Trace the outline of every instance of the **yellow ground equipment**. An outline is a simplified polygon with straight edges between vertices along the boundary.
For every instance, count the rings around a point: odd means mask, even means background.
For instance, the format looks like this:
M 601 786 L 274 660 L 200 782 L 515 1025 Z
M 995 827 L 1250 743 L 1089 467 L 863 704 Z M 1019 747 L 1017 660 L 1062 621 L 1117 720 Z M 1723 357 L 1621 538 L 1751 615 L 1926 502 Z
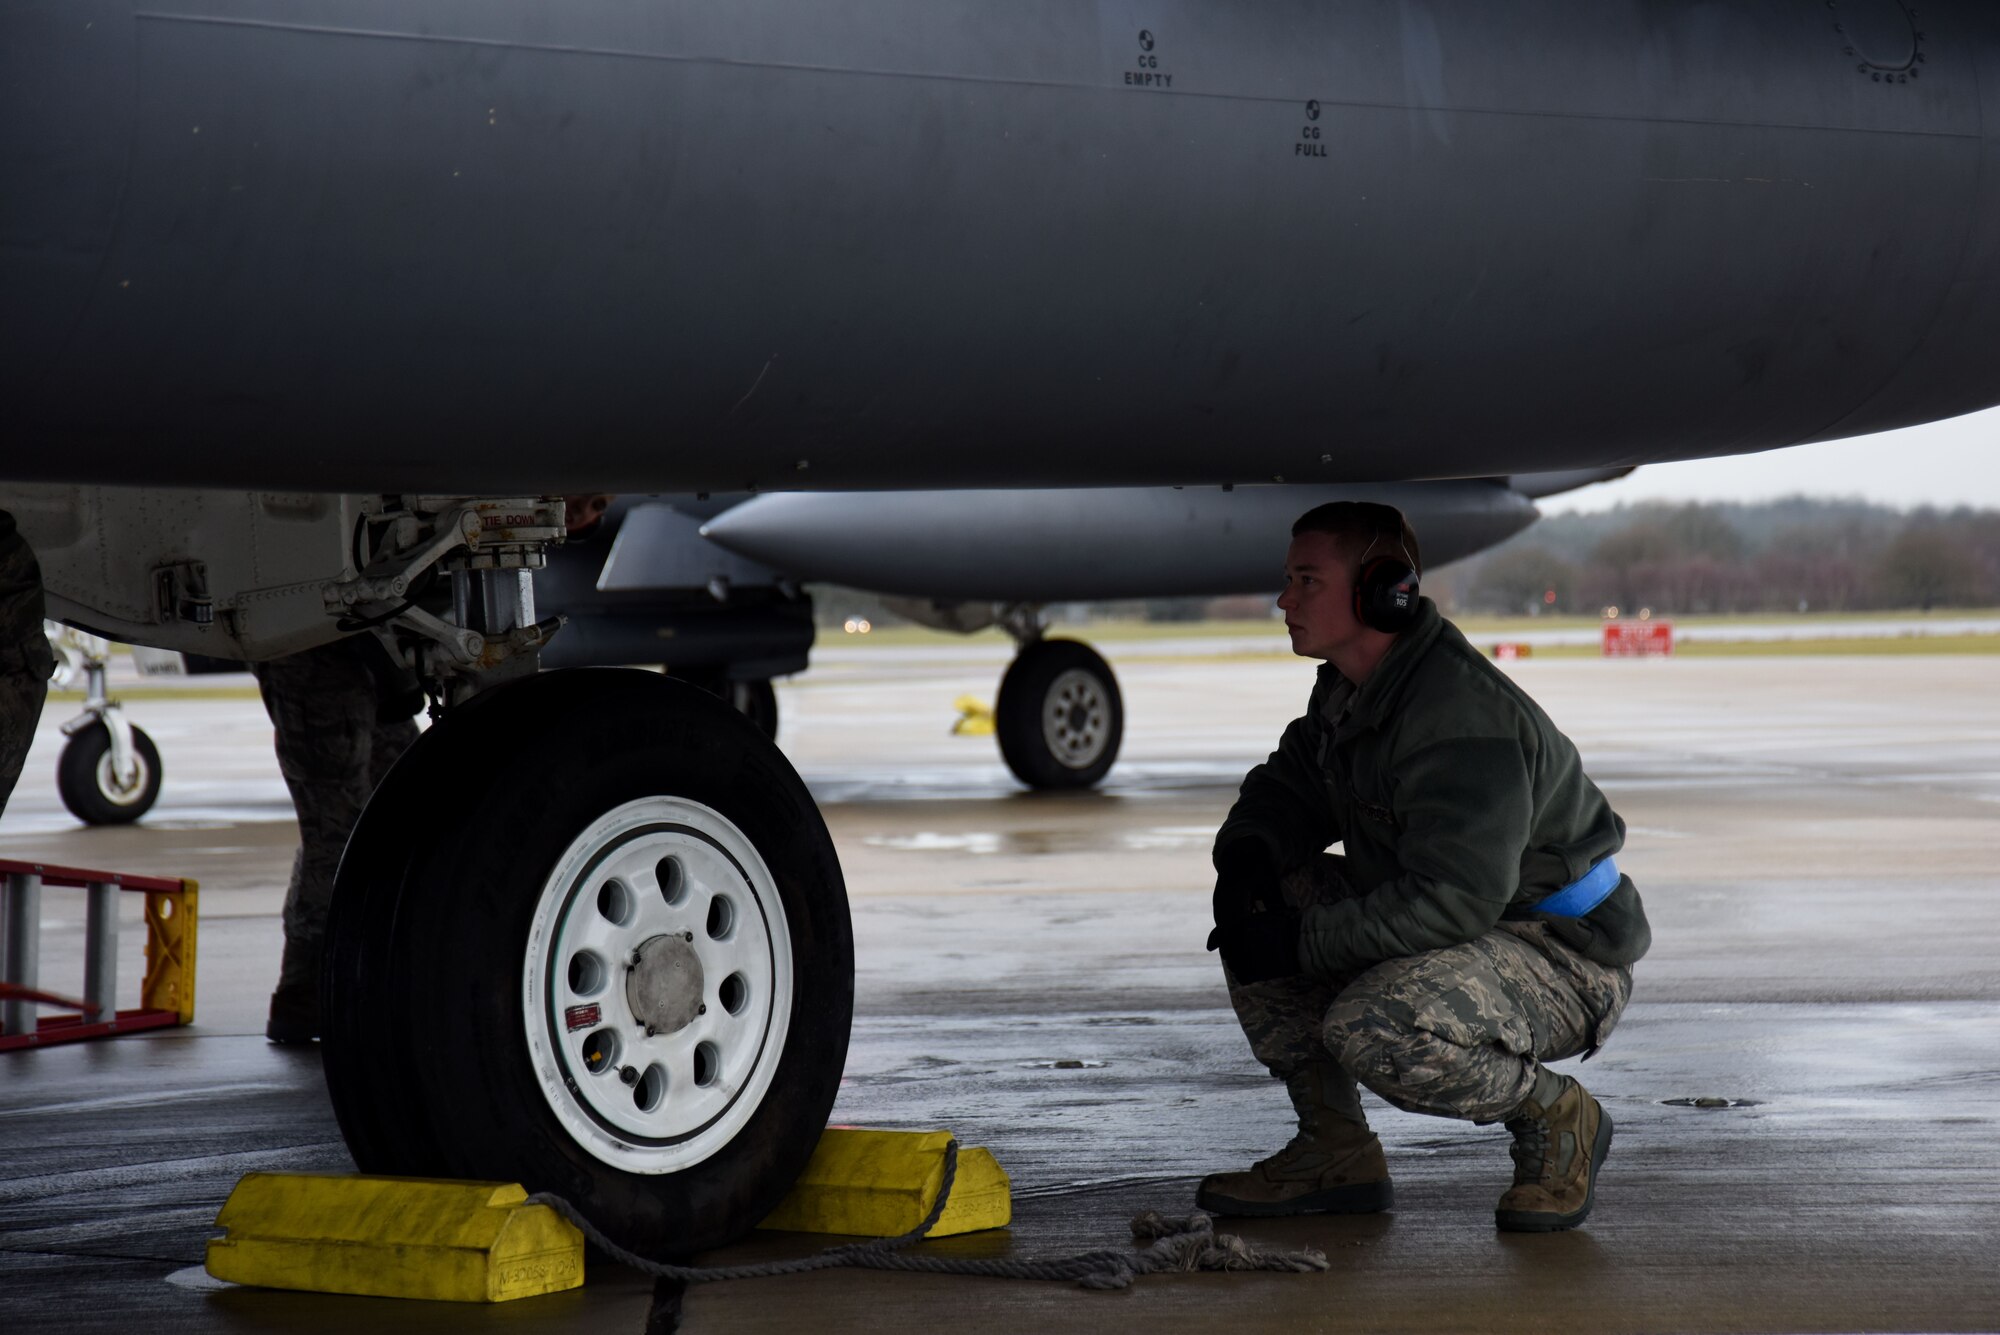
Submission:
M 960 715 L 951 728 L 952 735 L 990 736 L 996 732 L 996 724 L 992 707 L 969 695 L 963 695 L 953 703 Z
M 470 1302 L 499 1302 L 580 1287 L 584 1280 L 583 1235 L 547 1206 L 525 1204 L 526 1192 L 517 1184 L 384 1177 L 254 1173 L 241 1179 L 215 1221 L 227 1234 L 208 1243 L 206 1265 L 210 1276 L 235 1283 L 309 1291 Z
M 952 1138 L 947 1131 L 899 1132 L 834 1127 L 827 1130 L 793 1190 L 760 1228 L 893 1238 L 914 1229 L 930 1211 L 942 1180 L 945 1148 Z M 1006 1226 L 1011 1220 L 1010 1180 L 988 1150 L 968 1147 L 959 1152 L 955 1183 L 942 1216 L 927 1236 L 933 1238 Z
M 40 863 L 0 860 L 0 1051 L 192 1022 L 194 1012 L 198 887 L 195 881 L 76 869 Z M 87 894 L 85 974 L 82 998 L 41 990 L 39 983 L 40 902 L 43 888 L 76 888 Z M 124 891 L 145 894 L 146 963 L 139 1008 L 117 1008 L 118 895 Z M 38 1018 L 37 1009 L 44 1006 L 74 1013 Z

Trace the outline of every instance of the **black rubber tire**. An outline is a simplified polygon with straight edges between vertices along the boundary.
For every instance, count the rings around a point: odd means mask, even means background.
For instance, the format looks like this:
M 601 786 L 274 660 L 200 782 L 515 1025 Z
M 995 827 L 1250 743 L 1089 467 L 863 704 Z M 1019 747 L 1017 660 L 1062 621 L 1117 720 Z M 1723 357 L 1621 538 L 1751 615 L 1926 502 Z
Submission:
M 58 791 L 66 808 L 79 819 L 93 826 L 124 824 L 138 820 L 155 804 L 161 788 L 162 766 L 158 751 L 150 736 L 138 727 L 132 727 L 133 746 L 142 771 L 140 784 L 132 795 L 125 797 L 106 791 L 101 781 L 101 768 L 111 749 L 110 730 L 100 721 L 71 736 L 61 752 L 57 768 Z
M 678 1257 L 722 1244 L 754 1227 L 787 1192 L 819 1140 L 843 1072 L 853 999 L 852 934 L 838 861 L 824 823 L 799 777 L 751 721 L 708 694 L 642 670 L 582 669 L 539 674 L 452 711 L 396 764 L 355 831 L 338 880 L 324 982 L 326 1074 L 343 1132 L 364 1171 L 507 1180 L 564 1195 L 619 1243 L 649 1256 Z M 533 1079 L 517 981 L 536 899 L 555 862 L 580 830 L 612 807 L 654 794 L 692 798 L 727 816 L 758 848 L 781 894 L 791 935 L 794 978 L 789 1032 L 770 1092 L 735 1139 L 705 1161 L 672 1174 L 630 1174 L 598 1160 L 567 1135 Z M 582 762 L 556 773 L 550 755 L 576 756 Z M 542 738 L 562 739 L 558 753 L 537 748 Z
M 1122 738 L 1122 698 L 1109 664 L 1085 643 L 1067 640 L 1040 640 L 1020 650 L 1001 680 L 995 712 L 996 731 L 1003 759 L 1015 776 L 1030 787 L 1040 789 L 1074 789 L 1096 785 L 1113 766 Z M 1082 763 L 1053 749 L 1043 727 L 1045 711 L 1055 706 L 1049 695 L 1061 676 L 1073 670 L 1088 673 L 1095 679 L 1104 705 L 1103 746 L 1086 748 L 1089 758 Z

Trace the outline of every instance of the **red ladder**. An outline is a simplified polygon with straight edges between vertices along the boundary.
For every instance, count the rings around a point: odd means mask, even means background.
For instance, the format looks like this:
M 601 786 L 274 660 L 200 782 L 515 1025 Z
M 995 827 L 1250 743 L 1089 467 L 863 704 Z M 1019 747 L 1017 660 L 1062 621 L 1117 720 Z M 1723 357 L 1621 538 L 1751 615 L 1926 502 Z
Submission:
M 40 863 L 0 860 L 0 1051 L 188 1023 L 193 1019 L 199 886 L 191 880 L 84 870 Z M 84 995 L 74 998 L 39 988 L 40 892 L 48 887 L 82 889 L 87 895 Z M 145 894 L 146 966 L 139 1008 L 117 1009 L 118 899 L 121 891 Z M 37 1018 L 41 1006 L 59 1008 L 71 1013 Z

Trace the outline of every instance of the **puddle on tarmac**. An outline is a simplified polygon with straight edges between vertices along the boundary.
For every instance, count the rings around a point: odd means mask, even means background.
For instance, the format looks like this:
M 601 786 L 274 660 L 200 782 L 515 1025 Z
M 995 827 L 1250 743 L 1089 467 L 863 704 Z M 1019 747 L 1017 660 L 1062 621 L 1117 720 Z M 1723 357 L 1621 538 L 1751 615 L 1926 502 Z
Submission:
M 999 834 L 987 832 L 957 834 L 923 831 L 907 835 L 879 835 L 866 837 L 863 842 L 867 846 L 914 852 L 965 852 L 977 855 L 999 853 L 1003 840 Z
M 1063 1070 L 1098 1069 L 1106 1066 L 1105 1061 L 1093 1059 L 1047 1059 L 1023 1062 L 1017 1064 L 1023 1069 L 1042 1069 Z
M 1072 852 L 1189 850 L 1206 849 L 1216 835 L 1213 826 L 1167 826 L 1110 835 L 1098 829 L 954 832 L 922 831 L 906 834 L 877 834 L 863 838 L 865 846 L 908 852 L 963 853 L 980 856 L 1004 853 L 1016 856 L 1036 856 Z
M 1130 850 L 1205 848 L 1213 842 L 1217 831 L 1211 826 L 1169 826 L 1125 834 L 1119 839 L 1122 846 Z

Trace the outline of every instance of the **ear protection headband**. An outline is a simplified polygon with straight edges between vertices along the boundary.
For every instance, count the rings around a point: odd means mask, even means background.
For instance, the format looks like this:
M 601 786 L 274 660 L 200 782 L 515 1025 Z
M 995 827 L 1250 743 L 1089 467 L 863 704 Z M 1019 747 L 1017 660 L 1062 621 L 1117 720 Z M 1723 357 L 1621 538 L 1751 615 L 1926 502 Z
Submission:
M 1364 552 L 1353 588 L 1353 609 L 1357 619 L 1369 627 L 1387 633 L 1400 633 L 1414 624 L 1418 614 L 1419 576 L 1407 552 L 1369 558 L 1378 538 Z

